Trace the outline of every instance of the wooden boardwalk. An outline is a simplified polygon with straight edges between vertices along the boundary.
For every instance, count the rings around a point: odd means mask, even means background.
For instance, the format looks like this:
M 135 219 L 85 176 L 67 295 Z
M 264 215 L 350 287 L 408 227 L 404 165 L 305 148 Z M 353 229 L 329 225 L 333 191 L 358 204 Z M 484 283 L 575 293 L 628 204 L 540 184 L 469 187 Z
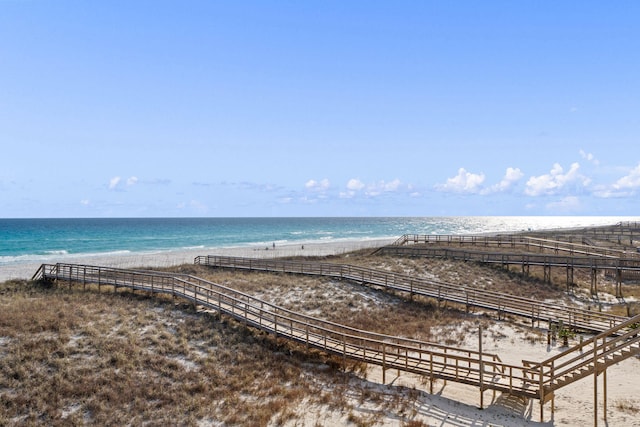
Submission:
M 227 287 L 189 275 L 130 270 L 71 264 L 43 264 L 34 275 L 33 279 L 58 281 L 80 284 L 85 288 L 87 284 L 112 287 L 114 291 L 120 288 L 156 293 L 169 294 L 234 318 L 250 327 L 343 357 L 382 367 L 383 373 L 390 369 L 414 373 L 431 380 L 439 379 L 472 385 L 479 388 L 481 405 L 484 390 L 491 390 L 539 400 L 541 421 L 545 403 L 553 400 L 555 390 L 588 375 L 606 372 L 607 367 L 640 353 L 640 316 L 629 319 L 566 352 L 541 362 L 523 361 L 521 366 L 504 364 L 497 355 L 484 353 L 480 350 L 463 349 L 360 330 L 291 311 Z
M 611 225 L 591 227 L 582 227 L 578 228 L 541 231 L 537 231 L 522 233 L 531 236 L 538 236 L 547 239 L 549 235 L 564 239 L 576 239 L 582 242 L 591 244 L 597 241 L 597 246 L 602 246 L 608 243 L 617 246 L 626 246 L 632 249 L 638 248 L 640 241 L 640 222 L 627 221 Z
M 431 235 L 405 234 L 395 241 L 391 246 L 416 245 L 423 244 L 443 246 L 452 246 L 486 248 L 503 248 L 520 249 L 529 253 L 535 252 L 544 253 L 542 252 L 557 254 L 564 253 L 572 256 L 601 257 L 619 259 L 630 259 L 640 262 L 640 253 L 636 250 L 629 250 L 596 246 L 583 243 L 576 243 L 559 240 L 515 234 L 483 235 Z
M 574 269 L 588 270 L 591 276 L 591 294 L 597 297 L 597 274 L 602 272 L 616 279 L 615 297 L 623 298 L 622 283 L 623 279 L 640 279 L 640 256 L 635 252 L 593 247 L 565 242 L 514 235 L 506 236 L 450 236 L 404 235 L 393 244 L 379 248 L 376 254 L 394 256 L 439 258 L 482 263 L 505 267 L 516 266 L 520 267 L 523 275 L 528 275 L 530 267 L 537 266 L 543 268 L 543 281 L 551 282 L 551 268 L 560 268 L 566 270 L 566 283 L 568 291 L 573 288 Z M 555 253 L 535 253 L 534 250 L 543 251 L 551 251 Z M 513 248 L 511 253 L 504 248 Z M 496 246 L 502 249 L 492 251 Z
M 451 284 L 431 279 L 417 278 L 407 275 L 351 265 L 294 260 L 262 259 L 216 256 L 197 256 L 194 262 L 198 264 L 221 268 L 316 275 L 345 279 L 386 290 L 403 292 L 411 296 L 418 295 L 459 304 L 465 307 L 467 311 L 473 307 L 496 312 L 499 318 L 508 314 L 527 318 L 531 320 L 532 326 L 536 323 L 545 322 L 562 323 L 568 327 L 587 331 L 598 332 L 609 329 L 626 321 L 629 318 L 573 307 L 545 304 L 533 299 L 509 295 L 504 293 Z

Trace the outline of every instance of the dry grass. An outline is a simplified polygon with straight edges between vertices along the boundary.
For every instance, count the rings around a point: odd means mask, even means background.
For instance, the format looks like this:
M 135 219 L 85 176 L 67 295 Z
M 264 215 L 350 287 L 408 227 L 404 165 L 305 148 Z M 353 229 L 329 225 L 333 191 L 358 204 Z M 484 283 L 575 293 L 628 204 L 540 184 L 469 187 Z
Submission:
M 388 397 L 382 397 L 364 381 L 366 366 L 337 358 L 265 335 L 218 315 L 194 311 L 191 305 L 177 304 L 170 298 L 103 289 L 101 294 L 91 287 L 85 292 L 66 285 L 45 287 L 22 281 L 0 284 L 0 425 L 118 425 L 122 424 L 179 425 L 283 425 L 299 419 L 301 405 L 316 405 L 344 415 L 344 421 L 356 425 L 379 425 L 387 412 L 403 422 L 410 422 L 415 415 L 408 410 L 414 398 L 389 386 Z M 317 311 L 318 316 L 389 334 L 403 333 L 429 340 L 432 326 L 445 324 L 464 315 L 447 309 L 441 310 L 427 302 L 409 301 L 390 295 L 378 294 L 357 285 L 291 275 L 236 274 L 225 279 L 223 273 L 219 278 L 248 292 L 270 297 L 293 309 Z M 217 274 L 193 266 L 183 266 L 176 269 L 200 275 Z M 372 413 L 361 411 L 363 407 L 382 407 Z M 341 295 L 332 304 L 330 296 Z
M 636 415 L 640 413 L 640 407 L 637 406 L 634 401 L 633 401 L 629 399 L 622 399 L 615 402 L 614 403 L 614 407 L 621 411 L 634 415 Z
M 281 423 L 295 415 L 291 410 L 303 398 L 321 399 L 334 382 L 339 362 L 317 352 L 301 352 L 296 347 L 249 330 L 234 322 L 204 313 L 195 313 L 187 306 L 174 306 L 171 301 L 127 294 L 82 292 L 60 288 L 44 289 L 22 282 L 11 282 L 2 286 L 0 324 L 1 349 L 0 354 L 0 425 L 97 425 L 152 424 L 193 425 L 215 421 L 231 425 L 266 425 L 274 419 Z
M 411 301 L 407 300 L 405 295 L 395 295 L 373 290 L 368 287 L 348 282 L 319 277 L 277 273 L 245 272 L 233 272 L 226 270 L 208 269 L 197 273 L 217 283 L 224 284 L 285 308 L 323 319 L 360 329 L 379 333 L 429 341 L 438 341 L 442 336 L 432 334 L 430 329 L 472 318 L 463 312 L 444 304 L 440 306 L 431 299 L 416 297 Z
M 566 277 L 559 274 L 565 274 L 564 270 L 552 271 L 552 283 L 546 283 L 542 280 L 543 274 L 541 267 L 539 273 L 534 266 L 530 268 L 529 277 L 525 277 L 519 269 L 514 268 L 510 270 L 484 265 L 480 263 L 433 258 L 422 258 L 398 257 L 382 255 L 372 256 L 368 253 L 362 252 L 313 259 L 317 261 L 354 265 L 427 279 L 431 279 L 453 284 L 467 285 L 496 292 L 504 292 L 512 295 L 529 297 L 541 300 L 546 299 L 561 299 L 566 298 Z M 585 283 L 588 278 L 583 279 Z

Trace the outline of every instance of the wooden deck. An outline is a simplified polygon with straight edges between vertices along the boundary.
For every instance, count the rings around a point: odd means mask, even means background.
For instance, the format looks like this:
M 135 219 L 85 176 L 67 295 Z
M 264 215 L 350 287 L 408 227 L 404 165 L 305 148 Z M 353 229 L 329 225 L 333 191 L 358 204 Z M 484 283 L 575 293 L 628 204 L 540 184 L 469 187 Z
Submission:
M 545 239 L 514 235 L 504 236 L 452 236 L 404 235 L 393 244 L 380 248 L 376 253 L 381 255 L 413 257 L 439 258 L 481 263 L 506 267 L 514 266 L 519 267 L 524 275 L 528 275 L 531 266 L 541 267 L 543 271 L 543 281 L 551 282 L 551 268 L 560 268 L 566 270 L 566 283 L 568 291 L 573 288 L 574 269 L 587 270 L 591 276 L 591 294 L 597 297 L 597 274 L 603 272 L 616 280 L 615 295 L 619 298 L 623 298 L 622 285 L 623 280 L 640 280 L 640 256 L 637 252 L 595 247 Z M 491 250 L 491 248 L 502 248 L 499 250 Z M 504 248 L 514 250 L 510 252 Z
M 630 259 L 640 262 L 640 254 L 637 250 L 621 249 L 604 247 L 583 243 L 576 243 L 560 240 L 515 234 L 497 235 L 431 235 L 405 234 L 395 241 L 392 246 L 414 245 L 425 244 L 429 245 L 486 248 L 503 248 L 520 249 L 529 253 L 536 252 L 540 253 L 559 254 L 563 253 L 572 256 L 597 257 L 620 259 Z
M 403 292 L 409 296 L 419 295 L 444 301 L 460 304 L 467 309 L 478 308 L 496 312 L 499 318 L 507 314 L 531 319 L 532 326 L 541 322 L 561 322 L 568 327 L 587 331 L 598 332 L 609 329 L 626 321 L 626 317 L 618 316 L 591 310 L 542 303 L 536 300 L 467 286 L 456 285 L 431 279 L 417 278 L 407 275 L 350 265 L 304 261 L 289 261 L 274 259 L 262 259 L 216 256 L 199 256 L 193 261 L 197 264 L 220 268 L 327 276 L 354 281 L 366 285 L 389 291 Z
M 628 319 L 576 347 L 542 362 L 523 361 L 521 366 L 504 364 L 497 355 L 470 349 L 463 349 L 355 329 L 288 310 L 235 290 L 194 276 L 71 264 L 43 264 L 34 275 L 34 279 L 60 281 L 78 285 L 97 284 L 99 290 L 104 286 L 149 292 L 169 294 L 234 318 L 250 327 L 349 359 L 381 366 L 383 371 L 392 369 L 419 374 L 431 380 L 439 379 L 472 385 L 480 389 L 481 407 L 483 390 L 493 390 L 540 401 L 540 412 L 542 421 L 544 404 L 553 399 L 555 390 L 588 375 L 606 371 L 606 367 L 640 353 L 640 316 Z M 590 360 L 584 361 L 584 353 L 593 355 Z

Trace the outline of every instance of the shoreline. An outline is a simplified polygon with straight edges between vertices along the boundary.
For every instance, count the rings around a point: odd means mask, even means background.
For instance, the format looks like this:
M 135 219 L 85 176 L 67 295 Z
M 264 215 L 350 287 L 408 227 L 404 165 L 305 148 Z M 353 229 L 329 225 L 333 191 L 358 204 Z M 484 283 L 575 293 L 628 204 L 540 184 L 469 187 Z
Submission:
M 398 237 L 390 238 L 358 240 L 350 240 L 315 243 L 294 243 L 260 247 L 255 245 L 239 247 L 225 247 L 179 250 L 151 253 L 137 253 L 98 255 L 68 255 L 41 262 L 30 262 L 18 263 L 0 266 L 0 282 L 11 280 L 30 279 L 42 263 L 72 263 L 121 268 L 153 267 L 152 268 L 170 267 L 183 264 L 191 264 L 196 256 L 217 255 L 257 258 L 268 258 L 298 256 L 324 256 L 341 254 L 362 249 L 371 249 L 392 243 Z

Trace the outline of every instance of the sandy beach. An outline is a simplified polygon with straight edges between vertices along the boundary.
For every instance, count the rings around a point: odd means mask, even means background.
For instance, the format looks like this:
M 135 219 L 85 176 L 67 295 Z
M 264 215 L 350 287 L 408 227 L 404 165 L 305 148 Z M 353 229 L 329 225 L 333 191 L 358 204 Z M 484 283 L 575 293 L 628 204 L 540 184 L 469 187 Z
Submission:
M 193 262 L 195 257 L 205 255 L 218 255 L 261 258 L 267 258 L 291 256 L 321 256 L 341 254 L 355 250 L 373 248 L 391 243 L 396 239 L 372 239 L 368 240 L 354 240 L 323 243 L 314 243 L 260 246 L 250 246 L 223 248 L 215 248 L 172 251 L 144 254 L 139 253 L 133 254 L 78 256 L 69 255 L 57 257 L 52 256 L 48 263 L 73 263 L 120 268 L 152 267 L 169 267 Z M 0 266 L 0 282 L 13 279 L 30 279 L 42 263 L 25 262 Z

